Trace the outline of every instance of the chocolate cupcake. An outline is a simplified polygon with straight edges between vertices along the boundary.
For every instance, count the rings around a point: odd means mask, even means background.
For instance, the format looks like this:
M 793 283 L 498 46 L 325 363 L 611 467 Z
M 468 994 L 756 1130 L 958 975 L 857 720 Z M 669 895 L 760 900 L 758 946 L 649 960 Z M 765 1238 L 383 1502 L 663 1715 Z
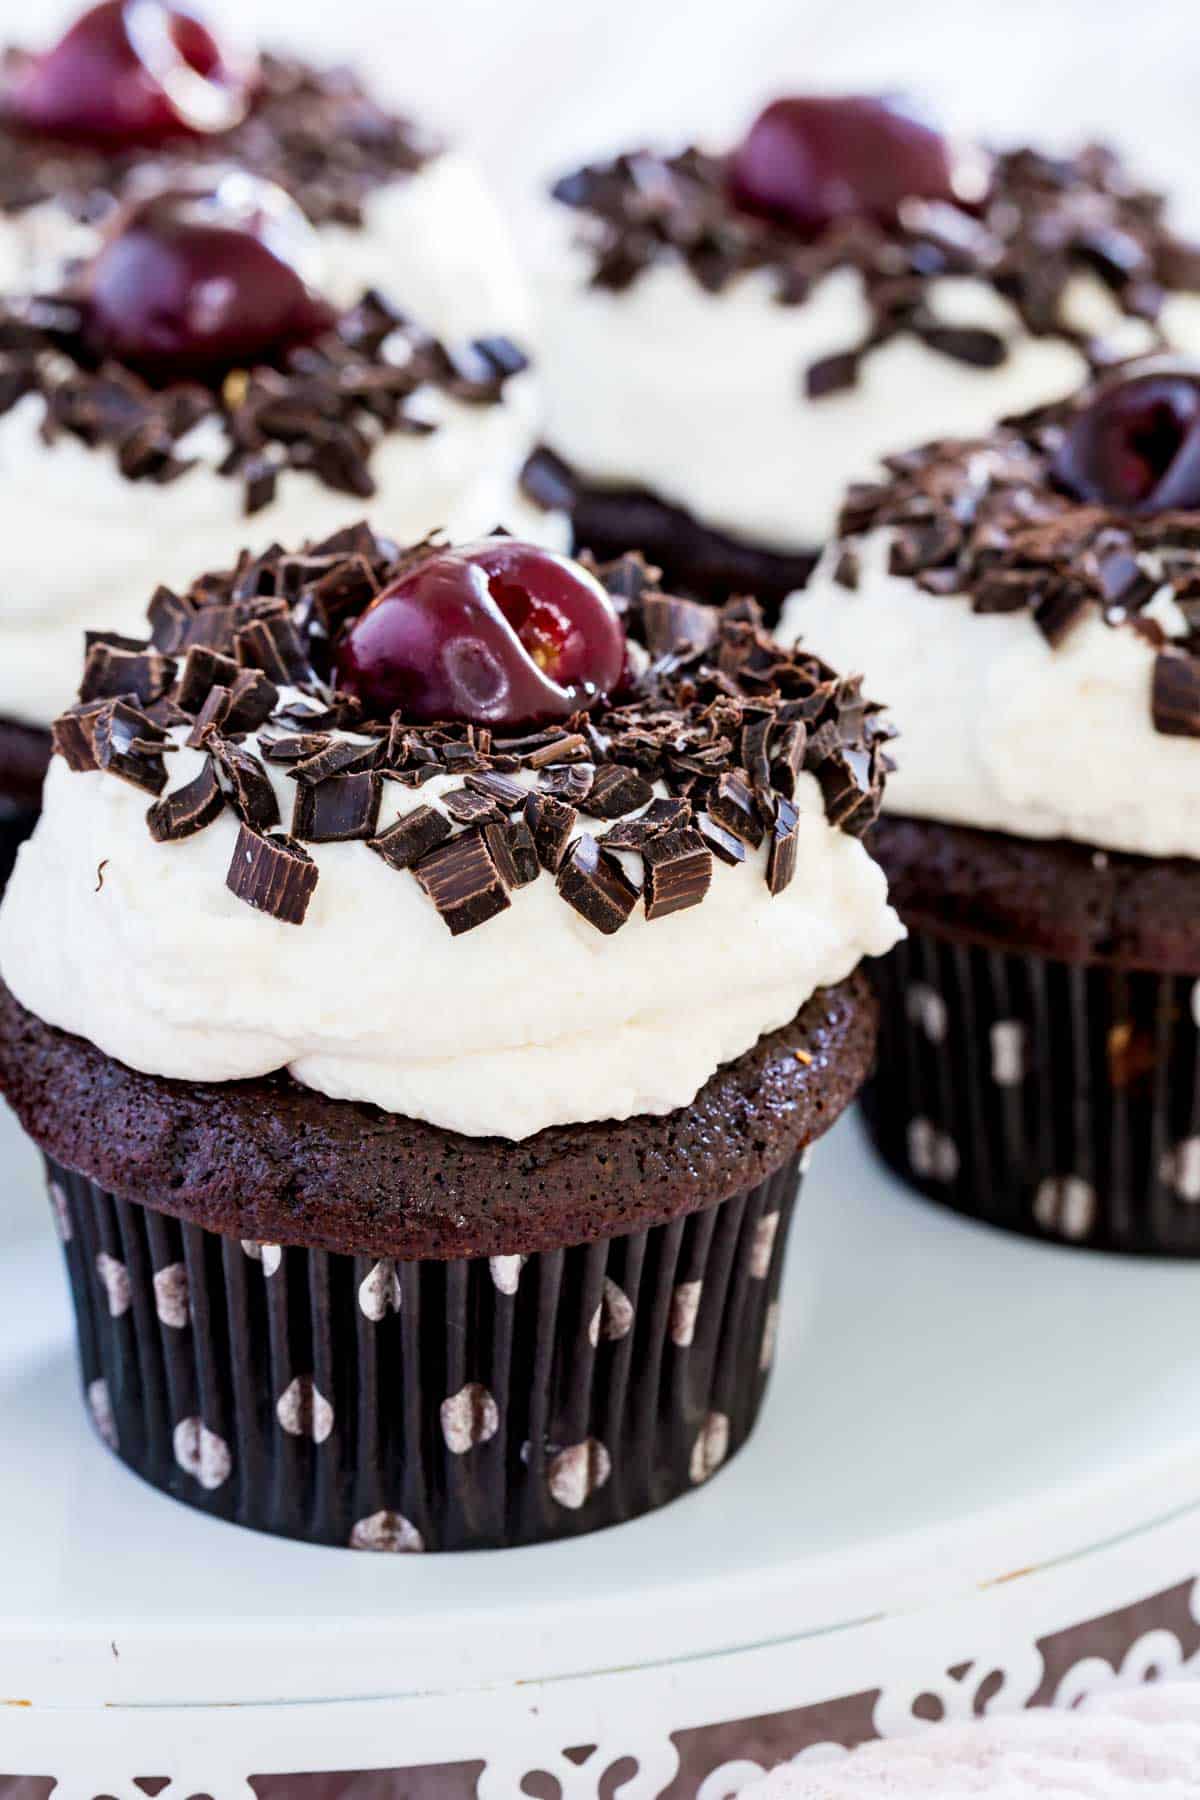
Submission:
M 536 433 L 537 395 L 521 348 L 500 332 L 468 341 L 443 341 L 406 310 L 406 265 L 388 291 L 369 289 L 344 308 L 328 297 L 320 238 L 283 191 L 246 174 L 192 174 L 118 211 L 93 257 L 63 273 L 54 295 L 0 302 L 0 475 L 5 483 L 7 576 L 0 616 L 0 801 L 7 809 L 8 856 L 32 822 L 50 746 L 49 723 L 69 699 L 83 633 L 104 628 L 136 634 L 144 617 L 144 597 L 156 579 L 177 588 L 243 536 L 257 551 L 310 530 L 321 537 L 357 519 L 368 496 L 406 539 L 440 528 L 464 536 L 502 523 L 560 547 L 566 543 L 567 523 L 523 494 L 519 475 Z
M 58 719 L 43 811 L 0 908 L 0 1083 L 45 1159 L 78 1316 L 84 1384 L 97 1427 L 126 1463 L 168 1493 L 222 1517 L 307 1540 L 392 1551 L 527 1544 L 628 1519 L 702 1484 L 749 1435 L 768 1377 L 787 1227 L 807 1150 L 854 1096 L 873 1054 L 874 1005 L 857 963 L 897 939 L 883 877 L 859 839 L 877 813 L 888 730 L 855 681 L 773 643 L 747 601 L 717 611 L 667 596 L 638 557 L 587 567 L 502 535 L 453 551 L 425 543 L 401 552 L 363 527 L 291 554 L 277 548 L 151 601 L 149 643 L 95 636 L 77 703 Z
M 499 331 L 523 336 L 528 330 L 527 296 L 506 225 L 475 163 L 424 125 L 398 114 L 372 94 L 354 71 L 232 42 L 190 7 L 100 0 L 49 49 L 8 48 L 0 62 L 0 292 L 40 291 L 56 282 L 63 263 L 93 254 L 102 223 L 148 181 L 159 188 L 199 165 L 217 178 L 229 168 L 245 170 L 284 189 L 320 235 L 335 303 L 348 308 L 371 286 L 393 291 L 401 271 L 404 307 L 437 335 L 454 340 Z
M 877 99 L 812 97 L 778 100 L 731 151 L 634 152 L 564 177 L 555 188 L 563 250 L 546 280 L 543 362 L 547 393 L 547 450 L 537 463 L 540 491 L 574 511 L 577 541 L 613 554 L 636 543 L 683 588 L 704 597 L 746 590 L 775 605 L 804 581 L 833 528 L 843 488 L 881 455 L 908 447 L 917 436 L 978 435 L 1000 418 L 1073 392 L 1093 366 L 1160 346 L 1200 350 L 1200 257 L 1167 229 L 1161 196 L 1143 189 L 1112 154 L 1098 147 L 1061 159 L 1026 148 L 991 157 L 956 149 L 928 126 Z
M 868 1120 L 885 1159 L 927 1194 L 985 1221 L 1069 1243 L 1125 1251 L 1200 1254 L 1200 817 L 1194 789 L 1200 765 L 1200 376 L 1192 365 L 1156 358 L 1111 374 L 1073 399 L 1010 421 L 982 440 L 937 443 L 891 460 L 880 482 L 850 489 L 836 539 L 807 589 L 787 603 L 780 631 L 825 655 L 865 662 L 869 679 L 887 679 L 903 744 L 874 844 L 911 935 L 878 971 L 882 1005 L 880 1077 L 868 1097 Z

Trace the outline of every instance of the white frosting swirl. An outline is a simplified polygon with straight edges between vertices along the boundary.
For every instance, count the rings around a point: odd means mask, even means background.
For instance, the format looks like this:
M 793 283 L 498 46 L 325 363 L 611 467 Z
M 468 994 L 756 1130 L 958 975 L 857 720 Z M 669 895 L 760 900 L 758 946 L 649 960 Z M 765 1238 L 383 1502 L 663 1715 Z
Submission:
M 459 150 L 447 150 L 414 171 L 374 189 L 366 196 L 362 226 L 324 225 L 316 233 L 325 255 L 320 287 L 337 305 L 352 305 L 368 287 L 377 287 L 425 328 L 449 340 L 501 332 L 527 339 L 531 320 L 526 289 L 505 220 L 475 162 Z M 0 292 L 52 291 L 60 284 L 65 263 L 92 255 L 98 243 L 98 231 L 75 220 L 61 203 L 50 201 L 17 213 L 0 215 Z
M 216 421 L 203 421 L 181 450 L 200 458 L 196 466 L 165 486 L 125 479 L 109 447 L 91 448 L 65 433 L 48 446 L 39 433 L 45 402 L 32 394 L 0 418 L 0 478 L 5 494 L 5 569 L 0 581 L 0 715 L 42 726 L 73 699 L 85 630 L 105 628 L 135 635 L 144 631 L 146 601 L 158 582 L 184 587 L 201 570 L 227 567 L 240 548 L 320 538 L 363 516 L 366 504 L 360 497 L 334 491 L 306 471 L 284 470 L 272 503 L 246 518 L 242 481 L 216 472 L 228 445 Z M 400 542 L 416 542 L 434 528 L 455 538 L 469 538 L 499 525 L 553 548 L 566 549 L 568 530 L 562 515 L 543 513 L 520 495 L 516 480 L 536 433 L 537 397 L 533 376 L 525 373 L 506 383 L 500 403 L 474 406 L 429 389 L 412 402 L 439 425 L 430 435 L 385 434 L 369 462 L 377 491 L 369 506 L 380 527 Z
M 930 307 L 945 323 L 987 327 L 1006 337 L 1010 354 L 996 369 L 977 369 L 929 348 L 911 334 L 898 335 L 864 356 L 855 386 L 812 401 L 805 396 L 804 373 L 814 362 L 859 343 L 872 322 L 860 275 L 844 268 L 818 282 L 802 305 L 782 305 L 775 297 L 777 280 L 768 270 L 742 274 L 716 295 L 705 290 L 681 262 L 657 262 L 619 293 L 589 285 L 592 258 L 578 249 L 563 255 L 544 283 L 540 361 L 546 396 L 548 443 L 586 478 L 601 485 L 643 487 L 721 532 L 785 553 L 822 545 L 833 528 L 844 488 L 886 454 L 939 436 L 980 436 L 1000 417 L 1057 399 L 1077 387 L 1087 371 L 1083 358 L 1066 340 L 1029 336 L 1012 308 L 987 283 L 966 277 L 935 280 L 926 287 Z M 1130 355 L 1151 346 L 1148 327 L 1122 318 L 1098 281 L 1080 278 L 1068 292 L 1067 311 L 1076 323 L 1104 332 Z M 1176 348 L 1200 353 L 1200 295 L 1176 295 L 1165 305 L 1162 326 Z
M 186 1079 L 229 1080 L 287 1067 L 306 1086 L 467 1133 L 521 1139 L 549 1125 L 668 1112 L 689 1103 L 712 1072 L 791 1019 L 816 989 L 846 977 L 864 954 L 882 954 L 902 935 L 880 871 L 861 843 L 828 824 L 815 778 L 800 777 L 797 875 L 784 893 L 772 898 L 764 876 L 765 848 L 734 868 L 718 862 L 703 903 L 651 923 L 639 908 L 615 937 L 603 936 L 568 907 L 547 874 L 513 893 L 509 910 L 455 939 L 410 873 L 395 872 L 362 842 L 311 845 L 321 874 L 303 926 L 281 923 L 236 900 L 224 884 L 238 829 L 231 811 L 186 842 L 157 845 L 145 825 L 148 795 L 110 775 L 73 772 L 55 757 L 47 780 L 42 819 L 22 852 L 0 909 L 0 970 L 18 999 L 43 1020 L 83 1036 L 134 1068 Z M 447 775 L 415 792 L 387 782 L 381 826 L 459 783 Z M 196 775 L 201 754 L 184 749 L 168 757 L 173 787 Z M 296 789 L 277 766 L 270 770 L 286 821 Z
M 862 562 L 856 591 L 835 582 L 836 546 L 826 554 L 806 589 L 789 597 L 778 632 L 839 666 L 865 670 L 865 690 L 886 696 L 889 716 L 901 735 L 892 750 L 899 767 L 888 781 L 883 805 L 891 813 L 991 829 L 1035 839 L 1063 837 L 1109 849 L 1153 856 L 1200 856 L 1200 745 L 1193 739 L 1164 735 L 1154 728 L 1150 701 L 1155 648 L 1133 629 L 1106 624 L 1095 606 L 1052 648 L 1028 611 L 977 615 L 968 595 L 932 596 L 887 569 L 890 532 L 881 529 L 854 541 Z M 1150 613 L 1170 634 L 1185 623 L 1165 591 L 1151 602 Z

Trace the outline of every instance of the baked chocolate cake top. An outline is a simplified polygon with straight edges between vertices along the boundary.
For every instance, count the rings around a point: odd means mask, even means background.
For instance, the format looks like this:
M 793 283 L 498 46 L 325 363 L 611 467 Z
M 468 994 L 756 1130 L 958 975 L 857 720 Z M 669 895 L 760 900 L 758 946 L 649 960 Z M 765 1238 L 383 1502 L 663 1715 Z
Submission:
M 248 114 L 230 130 L 180 136 L 149 151 L 143 146 L 105 147 L 30 132 L 5 121 L 0 105 L 0 213 L 17 213 L 50 201 L 87 223 L 99 223 L 123 196 L 135 171 L 143 173 L 151 162 L 168 182 L 175 171 L 201 163 L 242 168 L 277 184 L 290 194 L 312 223 L 362 226 L 364 204 L 372 190 L 417 171 L 443 148 L 410 118 L 394 113 L 374 98 L 350 69 L 318 67 L 298 59 L 263 52 L 258 58 Z M 28 51 L 9 49 L 0 65 L 0 96 L 14 87 L 31 61 Z
M 120 1196 L 224 1234 L 249 1240 L 403 1259 L 528 1254 L 638 1231 L 717 1203 L 771 1175 L 796 1151 L 828 1130 L 862 1085 L 875 1049 L 875 1007 L 865 975 L 859 973 L 813 995 L 791 1022 L 712 1074 L 689 1105 L 665 1115 L 548 1127 L 518 1142 L 492 1136 L 471 1136 L 304 1088 L 285 1073 L 249 1080 L 196 1083 L 136 1072 L 83 1039 L 48 1025 L 21 1006 L 0 982 L 0 1087 L 41 1149 Z
M 1154 728 L 1168 735 L 1200 736 L 1200 368 L 1174 359 L 1156 358 L 1129 364 L 1071 398 L 1004 422 L 986 440 L 941 440 L 885 460 L 885 479 L 850 487 L 839 521 L 834 579 L 850 591 L 859 584 L 859 538 L 882 528 L 890 532 L 889 568 L 932 595 L 967 595 L 976 613 L 1029 611 L 1051 645 L 1058 644 L 1089 609 L 1113 627 L 1137 631 L 1157 649 L 1152 694 Z M 1158 617 L 1163 598 L 1172 604 L 1172 631 Z
M 178 479 L 197 463 L 186 439 L 205 420 L 219 431 L 226 449 L 217 471 L 243 484 L 247 516 L 269 505 L 285 470 L 307 470 L 328 488 L 368 498 L 376 491 L 370 468 L 373 449 L 386 433 L 425 435 L 438 428 L 416 396 L 431 390 L 477 405 L 500 404 L 507 380 L 528 366 L 521 350 L 502 335 L 451 346 L 431 337 L 379 293 L 369 292 L 312 342 L 285 350 L 271 361 L 252 361 L 215 382 L 173 378 L 151 384 L 122 361 L 97 354 L 86 333 L 86 309 L 69 295 L 28 301 L 0 300 L 0 415 L 33 393 L 45 402 L 41 434 L 48 444 L 64 433 L 113 456 L 122 475 L 132 481 L 164 484 Z
M 1166 222 L 1164 195 L 1140 185 L 1109 148 L 1092 144 L 1073 156 L 1054 157 L 1026 147 L 993 157 L 982 193 L 967 202 L 948 190 L 936 198 L 902 198 L 893 212 L 839 216 L 798 231 L 792 222 L 748 210 L 734 178 L 738 153 L 718 156 L 693 147 L 671 156 L 643 149 L 588 166 L 558 181 L 553 196 L 581 214 L 595 284 L 620 292 L 664 259 L 682 264 L 703 288 L 718 294 L 736 277 L 757 269 L 772 273 L 781 305 L 801 305 L 817 282 L 838 268 L 860 273 L 872 317 L 867 334 L 807 369 L 809 395 L 818 396 L 853 385 L 863 358 L 902 332 L 917 336 L 932 350 L 971 365 L 990 368 L 1006 361 L 1009 345 L 994 329 L 945 323 L 931 305 L 931 285 L 943 277 L 968 277 L 986 283 L 1014 307 L 1029 334 L 1067 339 L 1098 368 L 1114 360 L 1111 349 L 1071 321 L 1067 290 L 1080 275 L 1099 277 L 1121 315 L 1155 326 L 1166 291 L 1200 291 L 1200 249 L 1180 238 Z
M 603 934 L 617 931 L 641 903 L 649 920 L 704 902 L 715 858 L 738 864 L 765 843 L 764 880 L 778 894 L 796 874 L 799 777 L 815 776 L 830 824 L 860 836 L 879 813 L 890 729 L 855 677 L 840 677 L 813 655 L 783 648 L 764 631 L 755 602 L 735 599 L 718 611 L 666 593 L 638 555 L 586 570 L 500 536 L 458 553 L 429 542 L 401 550 L 363 525 L 292 554 L 278 548 L 199 579 L 185 595 L 160 589 L 150 602 L 148 642 L 92 633 L 78 703 L 53 725 L 55 749 L 75 770 L 102 770 L 153 795 L 147 829 L 165 844 L 203 830 L 229 807 L 241 823 L 227 882 L 234 895 L 284 921 L 302 923 L 320 872 L 304 844 L 362 839 L 404 880 L 415 879 L 455 935 L 506 910 L 513 888 L 552 878 L 562 901 Z M 502 625 L 495 654 L 516 659 L 515 680 L 540 681 L 560 630 L 568 655 L 579 655 L 579 630 L 598 632 L 615 678 L 591 699 L 534 727 L 447 721 L 409 705 L 372 704 L 369 680 L 346 681 L 363 619 L 374 633 L 386 602 L 431 571 L 504 557 L 507 548 L 535 561 L 532 590 L 491 587 L 533 635 L 506 643 Z M 438 809 L 418 805 L 381 834 L 377 829 L 383 782 L 415 789 L 446 775 L 462 779 Z M 196 778 L 168 793 L 168 757 L 181 741 L 207 754 Z M 285 819 L 266 764 L 284 765 L 295 789 L 290 818 Z M 583 589 L 581 614 L 565 628 L 559 603 L 563 581 Z M 540 612 L 539 579 L 554 588 L 557 606 Z M 468 632 L 458 649 L 475 660 L 483 642 Z

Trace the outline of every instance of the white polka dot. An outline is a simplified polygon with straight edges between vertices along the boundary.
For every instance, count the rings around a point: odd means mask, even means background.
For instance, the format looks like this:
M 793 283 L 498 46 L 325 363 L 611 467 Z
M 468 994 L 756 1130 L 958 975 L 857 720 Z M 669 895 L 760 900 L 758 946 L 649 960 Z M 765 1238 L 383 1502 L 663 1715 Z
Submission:
M 547 1483 L 552 1499 L 568 1510 L 579 1510 L 593 1494 L 607 1483 L 611 1473 L 611 1459 L 605 1445 L 593 1437 L 563 1449 L 548 1462 L 546 1474 Z
M 487 1442 L 495 1436 L 499 1428 L 499 1410 L 495 1399 L 486 1387 L 478 1383 L 469 1383 L 442 1402 L 440 1410 L 441 1427 L 447 1448 L 455 1455 L 463 1455 L 476 1446 Z
M 947 1035 L 947 1010 L 942 996 L 927 983 L 914 983 L 909 986 L 906 996 L 906 1011 L 910 1022 L 922 1029 L 931 1043 L 941 1044 Z
M 997 1086 L 1019 1086 L 1025 1076 L 1025 1026 L 1016 1020 L 996 1021 L 990 1028 L 990 1042 L 992 1078 Z
M 695 1485 L 706 1481 L 723 1464 L 728 1454 L 730 1431 L 730 1421 L 727 1415 L 715 1411 L 709 1413 L 693 1447 L 689 1465 L 690 1478 Z
M 314 1444 L 320 1445 L 328 1439 L 333 1429 L 335 1420 L 332 1406 L 320 1391 L 311 1376 L 302 1376 L 294 1379 L 278 1400 L 276 1408 L 277 1419 L 283 1430 L 293 1436 L 311 1438 Z
M 207 1427 L 199 1417 L 189 1417 L 176 1426 L 173 1436 L 174 1455 L 178 1465 L 208 1491 L 215 1491 L 230 1477 L 233 1465 L 230 1450 L 222 1438 Z
M 352 1529 L 349 1540 L 350 1548 L 361 1551 L 397 1554 L 422 1553 L 425 1548 L 423 1537 L 419 1530 L 399 1512 L 381 1510 L 357 1522 Z

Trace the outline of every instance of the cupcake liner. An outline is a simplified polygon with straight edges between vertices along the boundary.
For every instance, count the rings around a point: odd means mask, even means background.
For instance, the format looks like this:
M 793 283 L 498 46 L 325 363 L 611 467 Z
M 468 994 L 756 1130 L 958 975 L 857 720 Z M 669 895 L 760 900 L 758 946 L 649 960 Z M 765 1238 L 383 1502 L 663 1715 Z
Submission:
M 957 943 L 917 929 L 872 971 L 882 1007 L 877 1072 L 862 1097 L 869 1129 L 885 1161 L 928 1196 L 989 1224 L 1067 1244 L 1132 1253 L 1200 1256 L 1200 985 L 1194 977 L 1084 964 Z
M 459 1550 L 531 1543 L 596 1530 L 651 1510 L 707 1481 L 743 1443 L 753 1426 L 768 1379 L 785 1242 L 801 1171 L 794 1158 L 765 1181 L 705 1211 L 630 1236 L 533 1255 L 406 1263 L 229 1239 L 113 1196 L 47 1158 L 50 1196 L 63 1242 L 77 1318 L 84 1390 L 96 1429 L 118 1456 L 143 1478 L 192 1507 L 257 1529 L 318 1543 L 382 1551 Z

